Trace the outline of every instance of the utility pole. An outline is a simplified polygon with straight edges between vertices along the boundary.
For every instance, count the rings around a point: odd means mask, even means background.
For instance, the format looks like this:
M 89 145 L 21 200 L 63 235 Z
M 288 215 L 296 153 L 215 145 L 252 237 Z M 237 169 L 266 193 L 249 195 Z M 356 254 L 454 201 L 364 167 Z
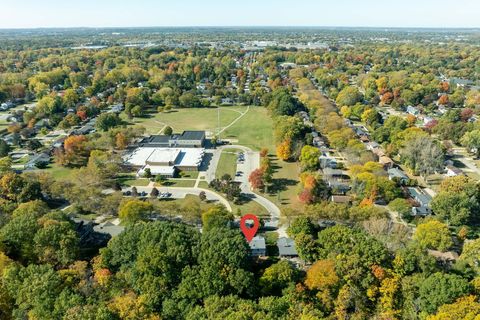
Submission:
M 221 131 L 220 126 L 220 106 L 217 106 L 217 141 L 221 140 L 220 139 L 220 129 Z

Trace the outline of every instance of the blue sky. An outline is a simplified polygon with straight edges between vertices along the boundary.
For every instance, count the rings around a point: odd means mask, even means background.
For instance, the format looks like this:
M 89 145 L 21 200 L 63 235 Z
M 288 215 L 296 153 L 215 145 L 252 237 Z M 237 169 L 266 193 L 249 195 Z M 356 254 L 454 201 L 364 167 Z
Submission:
M 480 0 L 399 0 L 395 1 L 381 0 L 239 0 L 235 1 L 223 0 L 105 0 L 0 0 L 0 28 L 63 27 L 107 27 L 150 26 L 356 26 L 379 27 L 480 27 Z

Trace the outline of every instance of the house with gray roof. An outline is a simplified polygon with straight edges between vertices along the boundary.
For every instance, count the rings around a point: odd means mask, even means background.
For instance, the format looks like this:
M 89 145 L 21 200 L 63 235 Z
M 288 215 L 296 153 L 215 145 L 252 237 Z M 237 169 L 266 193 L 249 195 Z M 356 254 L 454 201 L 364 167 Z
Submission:
M 419 188 L 409 187 L 407 189 L 410 196 L 412 198 L 420 204 L 420 206 L 423 206 L 428 207 L 432 199 L 433 198 L 429 195 L 420 190 Z
M 401 183 L 404 184 L 408 182 L 409 178 L 401 169 L 397 168 L 391 168 L 387 171 L 389 178 L 389 180 L 397 180 Z
M 285 237 L 282 237 L 277 240 L 277 244 L 279 252 L 279 256 L 282 257 L 297 257 L 298 255 L 297 251 L 296 250 L 295 243 L 293 239 Z
M 261 236 L 256 236 L 250 241 L 249 245 L 251 250 L 251 255 L 257 257 L 262 256 L 266 256 L 266 245 L 265 238 Z

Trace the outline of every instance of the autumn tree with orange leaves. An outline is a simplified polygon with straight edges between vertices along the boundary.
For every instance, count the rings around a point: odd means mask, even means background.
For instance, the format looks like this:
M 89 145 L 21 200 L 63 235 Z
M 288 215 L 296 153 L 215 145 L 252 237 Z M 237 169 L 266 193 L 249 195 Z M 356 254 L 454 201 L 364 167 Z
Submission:
M 84 135 L 75 135 L 65 138 L 63 150 L 58 148 L 55 152 L 55 156 L 56 162 L 63 166 L 70 167 L 78 167 L 82 166 L 86 164 L 88 160 L 89 152 L 87 144 L 88 140 Z

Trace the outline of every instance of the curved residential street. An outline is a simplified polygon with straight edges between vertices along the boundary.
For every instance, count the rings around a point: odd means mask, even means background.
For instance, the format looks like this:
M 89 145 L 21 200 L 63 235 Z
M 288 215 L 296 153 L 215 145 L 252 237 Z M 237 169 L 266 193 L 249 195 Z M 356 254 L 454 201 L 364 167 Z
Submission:
M 245 156 L 243 163 L 237 163 L 237 171 L 243 172 L 243 175 L 234 177 L 234 180 L 240 182 L 242 193 L 265 208 L 269 213 L 271 217 L 271 226 L 278 227 L 280 216 L 280 209 L 272 202 L 266 198 L 253 192 L 250 187 L 248 179 L 251 172 L 260 167 L 260 157 L 259 152 L 253 150 L 248 147 L 237 145 L 226 145 L 218 148 L 218 158 L 222 150 L 231 149 L 239 149 L 243 151 Z M 214 173 L 219 162 L 217 161 L 214 169 Z

